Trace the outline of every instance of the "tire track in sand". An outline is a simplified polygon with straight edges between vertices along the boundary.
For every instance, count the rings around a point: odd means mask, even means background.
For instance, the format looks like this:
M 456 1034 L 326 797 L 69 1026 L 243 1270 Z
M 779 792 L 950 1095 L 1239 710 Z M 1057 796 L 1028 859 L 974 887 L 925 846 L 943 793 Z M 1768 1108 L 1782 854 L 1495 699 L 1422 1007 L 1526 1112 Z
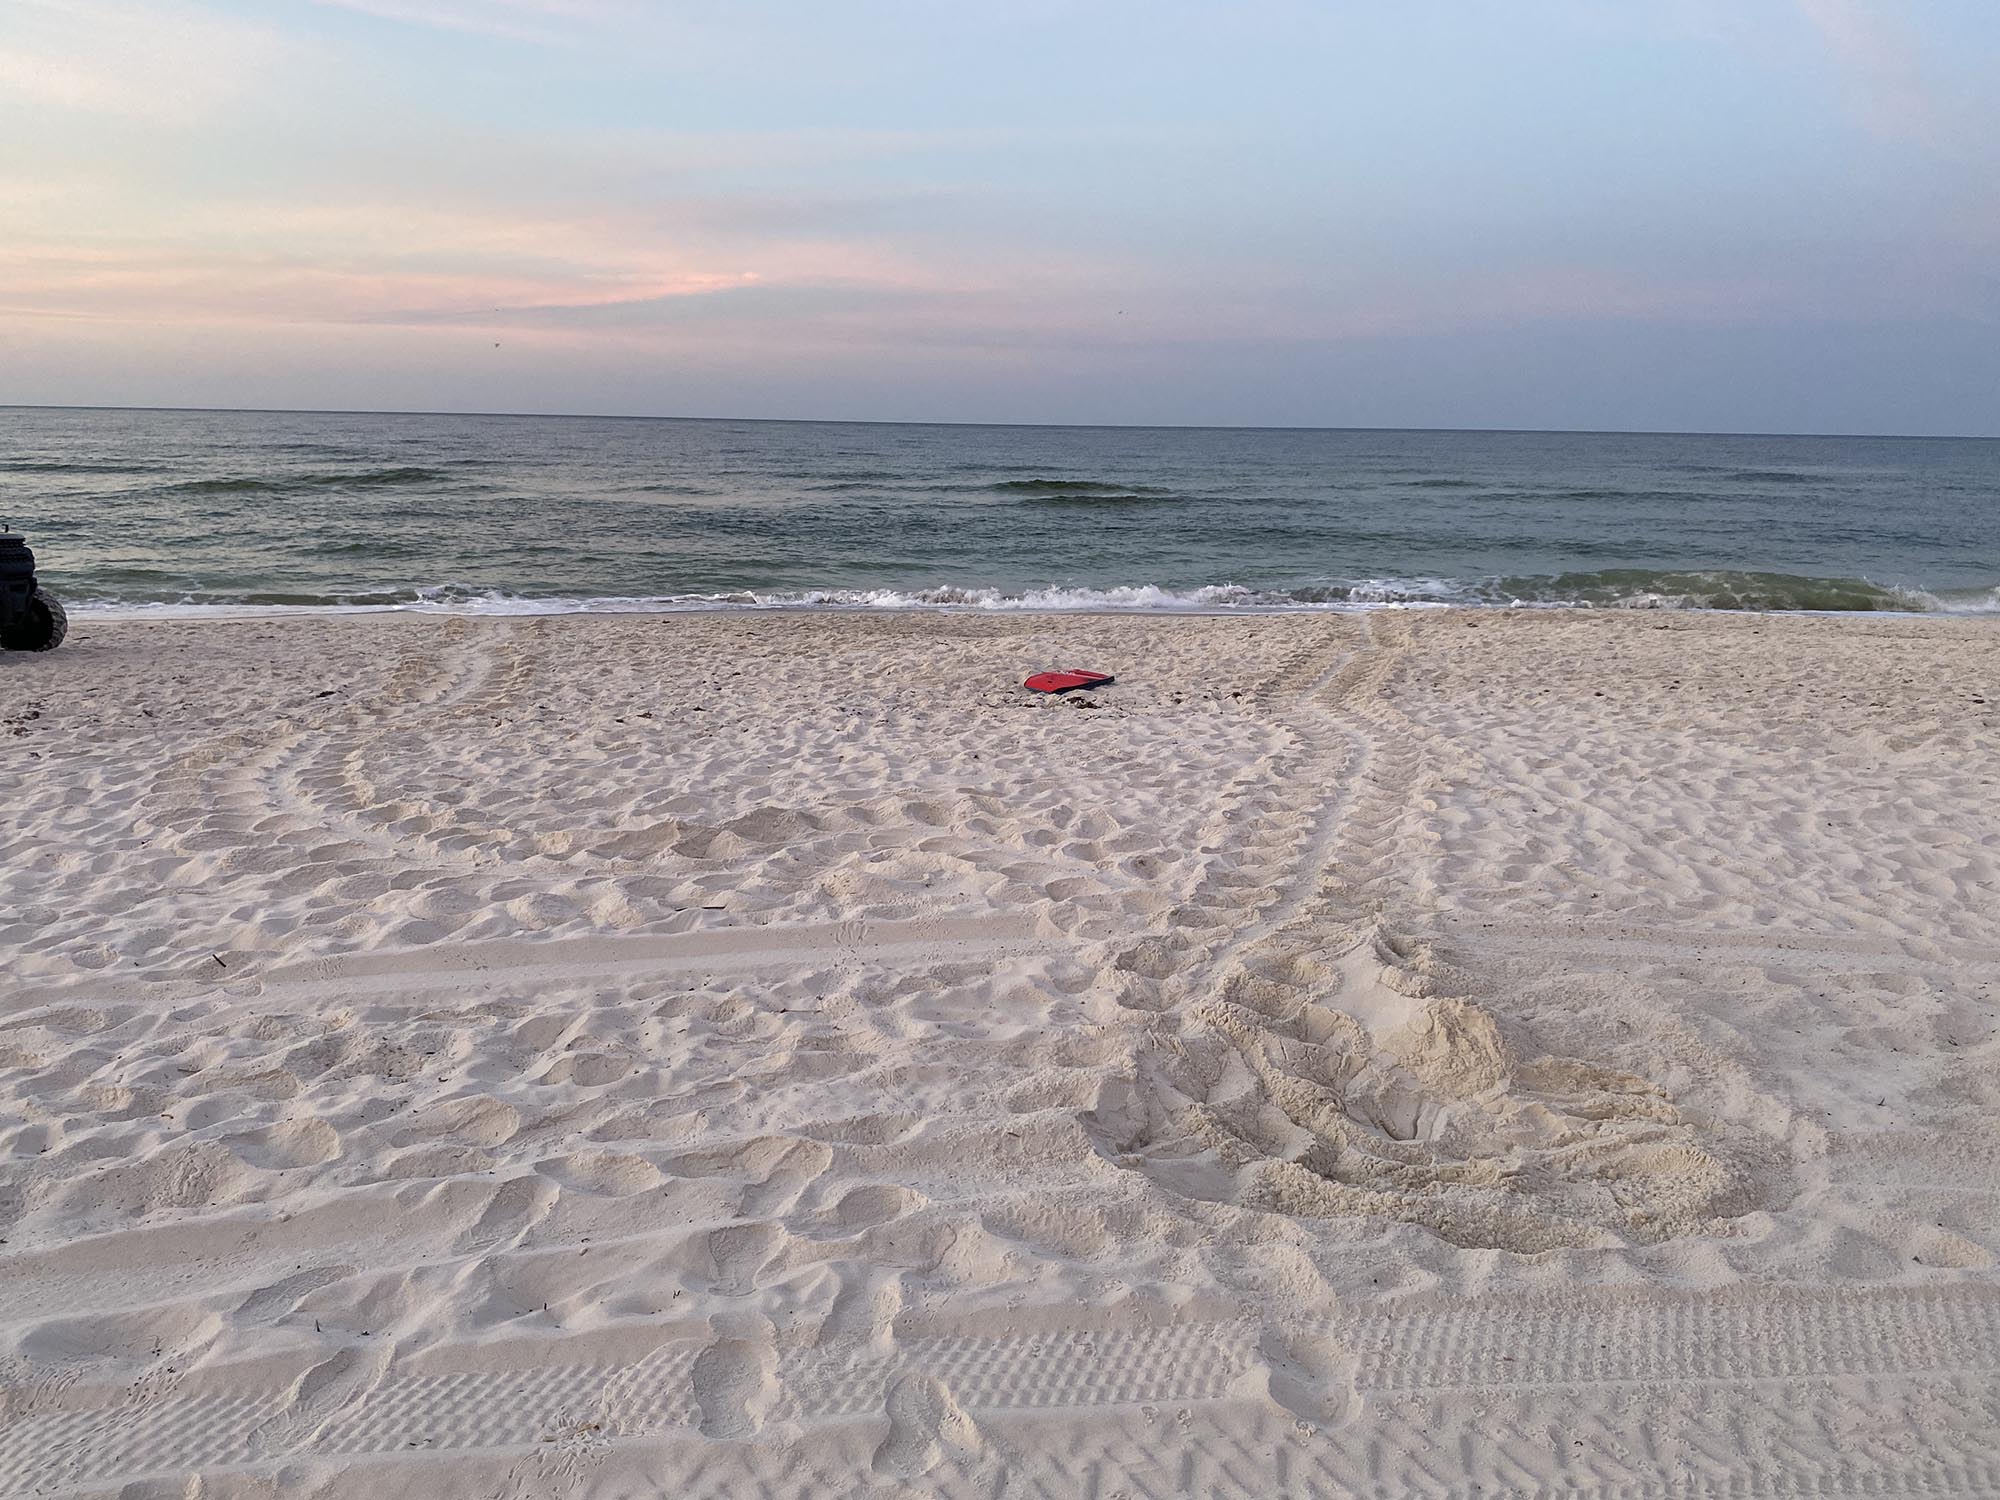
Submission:
M 1115 1479 L 1157 1494 L 1425 1497 L 1513 1492 L 1608 1497 L 1979 1494 L 2000 1471 L 2000 1291 L 1965 1286 L 1753 1289 L 1702 1295 L 1620 1292 L 1462 1300 L 1428 1298 L 1325 1320 L 1310 1331 L 1351 1356 L 1347 1421 L 1305 1422 L 1281 1403 L 1272 1350 L 1251 1319 L 1014 1336 L 942 1332 L 901 1337 L 888 1353 L 856 1363 L 850 1351 L 671 1336 L 625 1360 L 565 1358 L 563 1339 L 460 1351 L 447 1344 L 334 1383 L 317 1372 L 346 1372 L 357 1356 L 321 1350 L 288 1375 L 279 1362 L 196 1370 L 164 1396 L 131 1401 L 129 1387 L 71 1383 L 0 1425 L 0 1494 L 102 1493 L 160 1477 L 273 1474 L 289 1453 L 259 1444 L 259 1433 L 311 1431 L 306 1456 L 349 1459 L 353 1493 L 387 1481 L 413 1493 L 449 1472 L 465 1480 L 484 1462 L 515 1463 L 582 1431 L 685 1494 L 736 1494 L 747 1484 L 803 1500 L 842 1454 L 858 1469 L 887 1441 L 921 1494 L 980 1494 L 979 1450 L 1001 1439 L 1026 1493 L 1078 1494 Z M 795 1473 L 788 1457 L 822 1444 L 830 1457 Z
M 1155 933 L 1115 957 L 1121 1005 L 1143 1015 L 1134 1068 L 1078 1116 L 1102 1155 L 1178 1195 L 1309 1217 L 1364 1215 L 1414 1223 L 1459 1246 L 1528 1250 L 1650 1240 L 1697 1231 L 1761 1204 L 1777 1186 L 1749 1176 L 1712 1136 L 1721 1127 L 1691 1123 L 1656 1083 L 1609 1067 L 1522 1047 L 1480 1003 L 1479 976 L 1448 964 L 1416 936 L 1436 847 L 1425 790 L 1462 757 L 1392 702 L 1414 636 L 1405 618 L 1368 615 L 1363 645 L 1287 694 L 1270 688 L 1264 699 L 1290 718 L 1297 743 L 1314 746 L 1315 802 L 1274 900 L 1244 906 L 1245 921 L 1227 934 Z

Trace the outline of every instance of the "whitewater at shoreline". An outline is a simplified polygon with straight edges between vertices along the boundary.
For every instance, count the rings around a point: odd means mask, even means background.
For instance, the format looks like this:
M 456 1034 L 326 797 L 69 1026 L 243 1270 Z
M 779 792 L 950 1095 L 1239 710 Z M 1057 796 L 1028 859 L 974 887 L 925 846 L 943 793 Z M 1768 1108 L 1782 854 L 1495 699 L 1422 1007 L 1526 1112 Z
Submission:
M 2000 1268 L 2000 620 L 1938 615 L 1384 607 L 1277 612 L 804 609 L 519 615 L 397 613 L 126 620 L 81 610 L 62 650 L 0 662 L 0 1356 L 0 1494 L 456 1496 L 1196 1493 L 1218 1495 L 1983 1493 L 2000 1487 Z M 1062 665 L 1116 672 L 1116 685 L 1060 701 L 1021 691 L 1027 672 Z
M 1999 611 L 2000 442 L 1618 434 L 905 428 L 871 425 L 255 413 L 13 412 L 0 459 L 0 513 L 29 535 L 52 589 L 81 608 L 392 606 L 471 614 L 790 607 L 1187 610 L 1340 609 L 1376 604 L 1967 612 Z
M 533 597 L 447 587 L 398 591 L 394 595 L 320 600 L 83 600 L 70 605 L 71 613 L 108 620 L 200 619 L 397 614 L 521 617 L 596 614 L 876 611 L 887 612 L 1230 615 L 1282 613 L 1336 613 L 1405 609 L 1693 611 L 1738 614 L 2000 615 L 2000 587 L 1939 594 L 1920 588 L 1878 585 L 1863 579 L 1784 579 L 1773 585 L 1736 582 L 1747 575 L 1708 574 L 1700 587 L 1682 583 L 1680 593 L 1654 587 L 1605 591 L 1602 597 L 1517 595 L 1493 583 L 1461 584 L 1445 580 L 1379 582 L 1279 591 L 1223 584 L 1182 591 L 1150 585 L 1091 588 L 1053 587 L 1010 592 L 996 588 L 949 586 L 913 591 L 869 589 L 655 596 Z

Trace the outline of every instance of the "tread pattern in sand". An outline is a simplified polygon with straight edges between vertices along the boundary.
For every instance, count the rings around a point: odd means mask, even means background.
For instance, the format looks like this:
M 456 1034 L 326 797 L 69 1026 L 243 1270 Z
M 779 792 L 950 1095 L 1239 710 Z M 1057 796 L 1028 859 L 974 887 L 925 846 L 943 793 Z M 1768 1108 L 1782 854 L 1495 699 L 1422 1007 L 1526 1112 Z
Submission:
M 1110 1159 L 1145 1170 L 1175 1192 L 1291 1212 L 1382 1215 L 1412 1221 L 1459 1245 L 1532 1250 L 1599 1242 L 1607 1231 L 1642 1240 L 1682 1234 L 1767 1203 L 1780 1185 L 1767 1161 L 1760 1181 L 1744 1165 L 1755 1145 L 1715 1138 L 1683 1117 L 1657 1082 L 1612 1067 L 1540 1051 L 1504 1034 L 1480 999 L 1481 977 L 1444 961 L 1414 933 L 1425 924 L 1429 875 L 1439 858 L 1423 817 L 1443 774 L 1466 759 L 1394 706 L 1412 639 L 1404 621 L 1373 616 L 1357 648 L 1322 665 L 1307 657 L 1291 660 L 1264 695 L 1289 722 L 1301 756 L 1280 784 L 1299 804 L 1291 861 L 1236 924 L 1203 934 L 1186 928 L 1143 940 L 1118 961 L 1130 974 L 1120 1003 L 1149 1017 L 1147 1049 L 1128 1087 L 1086 1120 Z
M 89 628 L 59 663 L 20 663 L 39 761 L 0 764 L 26 820 L 0 829 L 0 1286 L 0 1493 L 251 1496 L 293 1482 L 344 1496 L 1020 1494 L 1682 1497 L 1995 1492 L 2000 933 L 1982 896 L 2000 867 L 1980 788 L 2000 785 L 2000 739 L 1965 706 L 1995 693 L 1990 632 L 1938 624 L 1445 614 L 1305 619 L 343 621 L 293 637 L 269 625 Z M 1075 656 L 1121 669 L 1094 709 L 1020 694 L 1021 669 Z
M 1984 1290 L 1884 1290 L 1872 1292 L 1475 1301 L 1376 1310 L 1322 1323 L 1312 1336 L 1351 1354 L 1351 1402 L 1330 1426 L 1276 1425 L 1258 1400 L 1262 1359 L 1254 1325 L 1193 1323 L 1111 1331 L 917 1337 L 900 1341 L 895 1357 L 854 1365 L 823 1351 L 782 1356 L 742 1341 L 667 1343 L 627 1365 L 541 1365 L 393 1376 L 329 1418 L 314 1447 L 321 1454 L 392 1458 L 401 1484 L 475 1454 L 520 1455 L 585 1430 L 677 1483 L 698 1483 L 709 1462 L 690 1441 L 701 1435 L 754 1445 L 737 1459 L 745 1470 L 784 1466 L 784 1449 L 863 1442 L 886 1430 L 900 1391 L 935 1390 L 944 1420 L 1007 1448 L 1020 1474 L 1071 1494 L 1137 1456 L 1109 1438 L 1135 1436 L 1176 1459 L 1170 1473 L 1210 1472 L 1224 1494 L 1246 1494 L 1288 1472 L 1315 1495 L 1438 1495 L 1517 1480 L 1558 1459 L 1577 1494 L 1696 1494 L 1729 1477 L 1734 1494 L 1783 1495 L 1810 1481 L 1839 1493 L 1972 1493 L 2000 1461 L 2000 1426 L 1979 1427 L 2000 1412 L 2000 1300 Z M 0 1439 L 0 1493 L 86 1491 L 176 1472 L 254 1471 L 282 1457 L 259 1449 L 256 1433 L 285 1410 L 274 1394 L 226 1394 L 227 1372 L 211 1372 L 202 1395 L 173 1395 L 135 1407 L 114 1393 L 75 1387 L 12 1417 Z M 1812 1474 L 1784 1444 L 1834 1424 L 1849 1433 L 1833 1463 Z M 1435 1469 L 1470 1422 L 1479 1435 L 1473 1450 L 1459 1449 L 1449 1483 Z M 956 1494 L 947 1450 L 926 1493 Z M 755 1415 L 743 1402 L 768 1377 Z M 1925 1450 L 1927 1434 L 1955 1456 Z

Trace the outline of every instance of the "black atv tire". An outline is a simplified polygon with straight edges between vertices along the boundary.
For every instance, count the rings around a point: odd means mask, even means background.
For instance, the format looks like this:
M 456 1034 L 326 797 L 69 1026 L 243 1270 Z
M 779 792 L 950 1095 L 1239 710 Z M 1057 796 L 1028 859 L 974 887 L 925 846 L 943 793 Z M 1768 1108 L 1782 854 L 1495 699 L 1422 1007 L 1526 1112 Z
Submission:
M 0 634 L 0 648 L 16 651 L 46 652 L 57 648 L 65 639 L 68 623 L 66 613 L 56 597 L 37 587 L 31 594 L 26 608 L 25 619 Z

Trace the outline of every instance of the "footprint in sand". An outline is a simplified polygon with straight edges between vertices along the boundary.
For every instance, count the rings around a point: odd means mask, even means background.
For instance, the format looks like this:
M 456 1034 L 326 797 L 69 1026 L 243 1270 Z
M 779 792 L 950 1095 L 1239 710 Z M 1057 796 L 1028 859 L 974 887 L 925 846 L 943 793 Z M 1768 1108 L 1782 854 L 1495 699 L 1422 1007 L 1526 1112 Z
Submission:
M 1358 1360 L 1335 1339 L 1309 1331 L 1269 1328 L 1260 1341 L 1255 1369 L 1261 1372 L 1269 1398 L 1300 1420 L 1316 1427 L 1340 1427 L 1353 1417 L 1358 1399 L 1356 1383 Z
M 737 1439 L 758 1432 L 778 1393 L 774 1352 L 768 1345 L 743 1339 L 722 1339 L 710 1345 L 695 1360 L 691 1374 L 691 1392 L 700 1414 L 699 1429 L 706 1438 Z
M 771 1260 L 786 1237 L 784 1230 L 771 1223 L 754 1223 L 727 1226 L 712 1232 L 708 1238 L 708 1249 L 715 1268 L 714 1289 L 727 1296 L 743 1296 L 758 1288 L 758 1275 Z
M 343 1349 L 305 1372 L 286 1396 L 284 1409 L 255 1428 L 250 1435 L 253 1450 L 265 1453 L 291 1453 L 311 1443 L 337 1415 L 364 1402 L 385 1375 L 394 1352 L 392 1340 L 380 1339 L 369 1347 Z
M 301 1269 L 292 1275 L 261 1287 L 246 1296 L 237 1306 L 234 1316 L 239 1323 L 254 1324 L 280 1321 L 296 1312 L 305 1299 L 321 1289 L 354 1274 L 356 1268 L 346 1263 Z
M 868 1184 L 849 1189 L 833 1207 L 829 1216 L 840 1233 L 852 1234 L 884 1224 L 920 1209 L 928 1201 L 912 1190 L 892 1184 Z
M 463 1254 L 519 1244 L 524 1237 L 550 1213 L 561 1193 L 559 1185 L 547 1178 L 538 1176 L 519 1176 L 501 1183 L 492 1193 L 478 1220 L 459 1237 L 457 1252 Z
M 890 1429 L 873 1456 L 873 1470 L 883 1477 L 912 1480 L 930 1471 L 951 1454 L 972 1454 L 982 1445 L 977 1427 L 940 1379 L 912 1372 L 901 1375 L 889 1389 L 885 1405 Z

